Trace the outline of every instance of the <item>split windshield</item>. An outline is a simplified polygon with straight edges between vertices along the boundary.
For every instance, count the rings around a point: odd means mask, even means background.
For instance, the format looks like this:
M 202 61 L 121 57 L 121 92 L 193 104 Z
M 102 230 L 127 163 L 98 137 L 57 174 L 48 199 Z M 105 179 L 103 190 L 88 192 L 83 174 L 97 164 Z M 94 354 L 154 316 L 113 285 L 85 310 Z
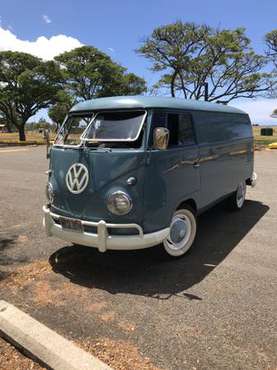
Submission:
M 63 125 L 58 134 L 55 144 L 60 145 L 79 145 L 81 141 L 89 143 L 121 142 L 130 142 L 135 141 L 138 139 L 143 123 L 145 112 L 143 111 L 122 111 L 120 112 L 100 112 L 95 114 L 79 115 L 75 115 L 69 116 L 65 123 Z

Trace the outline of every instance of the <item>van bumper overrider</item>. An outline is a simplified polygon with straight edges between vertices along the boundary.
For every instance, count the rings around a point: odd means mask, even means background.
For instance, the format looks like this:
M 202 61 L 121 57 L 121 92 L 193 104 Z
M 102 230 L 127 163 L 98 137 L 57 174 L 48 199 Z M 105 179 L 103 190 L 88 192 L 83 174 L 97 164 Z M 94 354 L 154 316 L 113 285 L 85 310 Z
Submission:
M 55 222 L 60 216 L 51 212 L 47 206 L 43 206 L 44 217 L 43 222 L 47 236 L 55 236 L 63 240 L 76 244 L 97 248 L 100 252 L 104 252 L 109 249 L 114 250 L 130 250 L 141 249 L 151 247 L 160 243 L 168 236 L 169 228 L 166 228 L 153 233 L 145 234 L 140 226 L 136 224 L 113 224 L 107 223 L 103 220 L 96 222 L 91 222 L 82 220 L 78 220 L 85 226 L 92 226 L 97 228 L 97 234 L 83 231 L 84 232 L 77 232 L 67 229 L 63 229 L 61 225 Z M 108 230 L 112 228 L 130 228 L 138 230 L 138 235 L 109 235 Z

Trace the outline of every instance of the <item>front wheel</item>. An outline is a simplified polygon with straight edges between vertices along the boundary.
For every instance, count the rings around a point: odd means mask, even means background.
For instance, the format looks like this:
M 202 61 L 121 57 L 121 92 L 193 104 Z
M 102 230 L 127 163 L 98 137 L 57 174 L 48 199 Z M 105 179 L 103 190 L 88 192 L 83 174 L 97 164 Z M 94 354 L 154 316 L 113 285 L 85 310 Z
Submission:
M 167 238 L 163 242 L 165 250 L 170 256 L 177 257 L 183 256 L 191 247 L 195 239 L 196 235 L 197 225 L 196 216 L 194 210 L 188 206 L 185 207 L 176 211 L 173 216 L 170 226 L 169 234 Z

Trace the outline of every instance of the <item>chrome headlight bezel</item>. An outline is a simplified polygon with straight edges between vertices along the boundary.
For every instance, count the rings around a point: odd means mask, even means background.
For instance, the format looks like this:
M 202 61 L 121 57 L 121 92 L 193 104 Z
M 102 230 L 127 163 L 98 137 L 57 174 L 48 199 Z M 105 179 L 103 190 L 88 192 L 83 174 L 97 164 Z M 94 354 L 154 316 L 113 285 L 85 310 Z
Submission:
M 115 191 L 108 195 L 106 202 L 109 212 L 115 215 L 122 216 L 128 214 L 131 210 L 133 206 L 132 200 L 129 194 L 123 191 L 119 190 Z M 120 210 L 119 203 L 121 201 L 125 202 L 125 209 L 121 203 L 121 208 Z
M 54 193 L 53 186 L 51 182 L 48 182 L 46 186 L 46 197 L 50 204 L 52 204 L 54 200 Z

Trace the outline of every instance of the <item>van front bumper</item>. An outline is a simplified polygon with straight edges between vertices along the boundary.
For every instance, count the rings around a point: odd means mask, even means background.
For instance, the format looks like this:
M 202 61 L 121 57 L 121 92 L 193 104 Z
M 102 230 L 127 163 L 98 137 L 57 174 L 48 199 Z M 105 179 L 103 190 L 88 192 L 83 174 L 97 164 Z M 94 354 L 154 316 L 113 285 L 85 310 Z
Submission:
M 98 233 L 80 232 L 62 228 L 62 226 L 56 222 L 60 217 L 64 217 L 51 212 L 47 206 L 43 206 L 44 215 L 43 222 L 47 236 L 55 236 L 63 240 L 76 244 L 97 248 L 100 252 L 104 252 L 109 249 L 114 250 L 130 250 L 141 249 L 151 247 L 160 243 L 169 235 L 169 228 L 166 228 L 153 233 L 145 234 L 140 226 L 136 224 L 113 224 L 107 223 L 103 220 L 98 222 L 94 222 L 79 220 L 83 226 L 89 226 L 96 227 Z M 109 235 L 108 230 L 113 228 L 134 229 L 138 230 L 138 235 Z

